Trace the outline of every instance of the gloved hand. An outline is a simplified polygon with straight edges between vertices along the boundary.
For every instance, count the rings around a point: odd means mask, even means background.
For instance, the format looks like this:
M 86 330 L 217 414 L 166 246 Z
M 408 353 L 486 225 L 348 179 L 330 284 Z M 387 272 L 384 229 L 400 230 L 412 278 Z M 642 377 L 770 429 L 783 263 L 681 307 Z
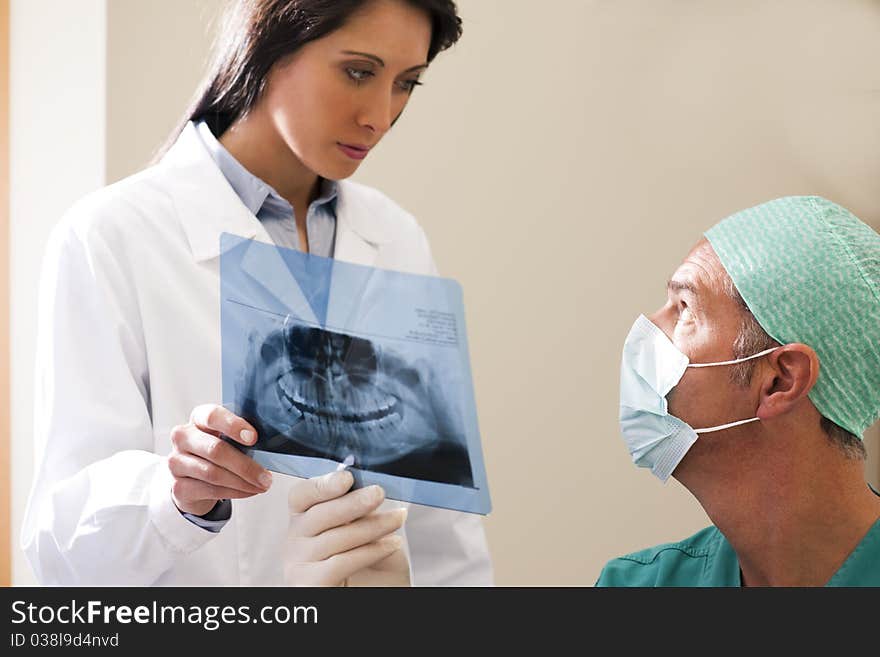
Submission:
M 342 585 L 349 587 L 407 587 L 411 586 L 409 571 L 409 561 L 404 549 L 397 549 L 389 556 L 368 567 L 360 569 L 348 577 Z
M 409 570 L 407 558 L 401 549 L 402 538 L 392 533 L 401 527 L 406 517 L 406 509 L 396 509 L 384 512 L 376 511 L 384 499 L 384 491 L 377 485 L 348 492 L 355 480 L 349 471 L 343 470 L 298 482 L 290 489 L 289 500 L 290 516 L 285 561 L 285 581 L 289 586 L 342 586 L 348 584 L 374 586 L 404 586 L 409 584 Z

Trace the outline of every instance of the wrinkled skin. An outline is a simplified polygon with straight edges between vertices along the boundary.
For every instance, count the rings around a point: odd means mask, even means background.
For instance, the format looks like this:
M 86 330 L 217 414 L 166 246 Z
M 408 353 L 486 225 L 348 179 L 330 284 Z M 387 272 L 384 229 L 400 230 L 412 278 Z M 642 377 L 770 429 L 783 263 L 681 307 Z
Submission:
M 462 485 L 473 485 L 470 463 L 461 428 L 452 405 L 442 397 L 442 389 L 426 361 L 408 362 L 389 349 L 363 338 L 290 323 L 264 338 L 251 336 L 244 384 L 239 401 L 243 416 L 259 431 L 256 449 L 333 459 L 340 462 L 352 455 L 353 467 L 402 476 Z

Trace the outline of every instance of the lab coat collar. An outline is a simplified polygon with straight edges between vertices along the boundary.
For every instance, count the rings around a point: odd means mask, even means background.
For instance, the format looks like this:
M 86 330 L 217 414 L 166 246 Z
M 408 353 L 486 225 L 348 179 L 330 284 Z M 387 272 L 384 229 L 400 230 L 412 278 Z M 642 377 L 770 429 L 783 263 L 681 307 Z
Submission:
M 169 177 L 169 191 L 196 262 L 218 257 L 221 253 L 220 234 L 225 232 L 271 244 L 272 240 L 260 221 L 241 201 L 219 169 L 198 134 L 194 124 L 189 122 L 161 161 Z M 393 238 L 389 223 L 369 205 L 362 187 L 347 181 L 339 181 L 337 192 L 337 229 L 335 258 L 368 265 L 375 261 L 380 245 L 390 242 Z

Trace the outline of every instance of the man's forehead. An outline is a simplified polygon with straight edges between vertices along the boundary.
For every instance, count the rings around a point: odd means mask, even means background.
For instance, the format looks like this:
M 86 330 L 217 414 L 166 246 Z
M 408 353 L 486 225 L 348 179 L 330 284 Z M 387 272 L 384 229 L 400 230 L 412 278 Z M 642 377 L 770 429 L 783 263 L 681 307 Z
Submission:
M 688 289 L 694 292 L 722 292 L 727 275 L 720 260 L 708 241 L 703 237 L 691 250 L 673 274 L 668 284 L 670 290 Z

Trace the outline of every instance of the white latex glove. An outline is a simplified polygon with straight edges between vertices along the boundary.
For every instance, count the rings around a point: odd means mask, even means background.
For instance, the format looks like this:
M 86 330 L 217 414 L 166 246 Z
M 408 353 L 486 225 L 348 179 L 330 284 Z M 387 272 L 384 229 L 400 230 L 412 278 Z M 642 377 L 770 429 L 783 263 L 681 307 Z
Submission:
M 406 557 L 401 548 L 403 539 L 394 533 L 402 526 L 406 516 L 406 508 L 382 512 L 376 510 L 384 500 L 384 492 L 378 485 L 348 492 L 355 480 L 349 471 L 343 470 L 298 482 L 291 488 L 289 496 L 290 515 L 285 563 L 285 579 L 288 586 L 340 586 L 349 585 L 382 586 L 405 586 L 409 584 L 409 569 Z
M 398 549 L 389 556 L 368 567 L 360 569 L 347 578 L 343 585 L 350 587 L 411 587 L 409 562 L 404 549 Z

